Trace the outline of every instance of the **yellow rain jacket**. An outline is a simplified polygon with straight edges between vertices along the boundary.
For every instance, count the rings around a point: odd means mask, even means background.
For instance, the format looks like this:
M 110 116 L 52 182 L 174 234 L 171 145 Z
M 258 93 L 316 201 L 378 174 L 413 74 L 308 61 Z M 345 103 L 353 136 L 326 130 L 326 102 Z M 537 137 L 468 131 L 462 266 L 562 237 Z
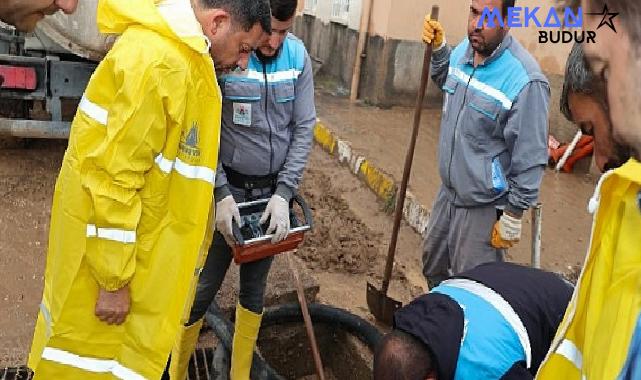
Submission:
M 28 364 L 38 379 L 158 379 L 163 371 L 178 330 L 184 322 L 192 300 L 198 273 L 209 247 L 213 217 L 212 199 L 217 161 L 221 112 L 221 97 L 206 39 L 188 0 L 100 0 L 97 17 L 101 32 L 120 35 L 119 39 L 93 74 L 73 122 L 69 144 L 56 185 L 51 215 L 51 224 L 43 298 Z M 130 288 L 131 310 L 124 324 L 112 327 L 98 320 L 94 313 L 99 287 L 113 292 L 127 284 Z
M 537 379 L 590 380 L 605 380 L 618 378 L 628 358 L 631 340 L 641 311 L 641 185 L 641 163 L 631 160 L 627 164 L 603 176 L 599 200 L 599 188 L 591 202 L 592 211 L 598 207 L 593 227 L 591 244 L 582 273 L 570 303 L 548 354 L 537 375 Z

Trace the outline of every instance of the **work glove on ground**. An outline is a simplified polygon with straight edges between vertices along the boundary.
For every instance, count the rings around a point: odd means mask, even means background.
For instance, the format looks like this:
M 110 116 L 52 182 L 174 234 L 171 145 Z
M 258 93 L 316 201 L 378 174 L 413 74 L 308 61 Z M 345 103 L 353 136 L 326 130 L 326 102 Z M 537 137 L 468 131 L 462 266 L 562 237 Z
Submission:
M 228 195 L 218 202 L 216 204 L 215 214 L 216 216 L 216 228 L 222 235 L 229 246 L 237 244 L 236 240 L 233 235 L 232 223 L 235 222 L 240 228 L 242 223 L 238 206 L 232 195 Z
M 506 249 L 511 247 L 520 240 L 522 224 L 521 219 L 507 214 L 508 213 L 504 213 L 495 224 L 492 232 L 491 243 L 493 247 L 501 249 Z
M 284 198 L 276 194 L 271 197 L 268 203 L 265 211 L 260 220 L 261 225 L 266 222 L 269 217 L 270 221 L 266 234 L 273 234 L 272 243 L 280 242 L 286 238 L 290 230 L 290 226 L 289 203 Z
M 437 50 L 442 47 L 443 47 L 445 43 L 444 30 L 441 24 L 437 21 L 430 18 L 430 15 L 426 15 L 424 21 L 422 37 L 424 43 L 428 44 L 432 43 L 433 49 Z

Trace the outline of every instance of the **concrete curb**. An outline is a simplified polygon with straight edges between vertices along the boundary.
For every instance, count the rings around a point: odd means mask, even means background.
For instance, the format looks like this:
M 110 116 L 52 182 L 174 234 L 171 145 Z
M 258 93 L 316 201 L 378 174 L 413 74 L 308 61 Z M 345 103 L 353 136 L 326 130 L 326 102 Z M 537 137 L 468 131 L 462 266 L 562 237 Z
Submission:
M 387 210 L 393 210 L 400 185 L 393 177 L 374 165 L 371 161 L 354 150 L 349 142 L 341 138 L 318 119 L 314 132 L 315 141 L 328 153 L 337 159 L 339 163 L 347 167 L 349 171 L 365 183 L 385 205 Z M 404 218 L 415 231 L 422 235 L 428 223 L 430 210 L 419 202 L 417 197 L 407 190 L 403 213 Z

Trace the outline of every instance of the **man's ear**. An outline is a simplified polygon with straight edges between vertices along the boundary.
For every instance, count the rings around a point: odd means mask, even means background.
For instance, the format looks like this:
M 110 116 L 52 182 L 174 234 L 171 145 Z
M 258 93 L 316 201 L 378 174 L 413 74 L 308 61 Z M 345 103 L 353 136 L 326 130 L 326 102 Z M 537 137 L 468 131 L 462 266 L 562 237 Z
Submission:
M 212 35 L 212 36 L 223 35 L 230 29 L 231 25 L 231 17 L 229 13 L 224 10 L 220 9 L 213 9 L 207 18 L 209 23 L 208 27 Z

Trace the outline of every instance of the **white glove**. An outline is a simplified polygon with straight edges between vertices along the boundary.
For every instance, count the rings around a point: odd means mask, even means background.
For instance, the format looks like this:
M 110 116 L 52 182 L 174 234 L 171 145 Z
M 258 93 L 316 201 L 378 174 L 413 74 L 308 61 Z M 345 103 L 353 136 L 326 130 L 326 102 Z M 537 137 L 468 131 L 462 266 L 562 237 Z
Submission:
M 232 223 L 234 219 L 239 227 L 241 227 L 241 219 L 239 210 L 236 202 L 232 196 L 228 195 L 218 202 L 216 204 L 215 214 L 216 216 L 216 228 L 222 235 L 229 246 L 237 244 L 236 240 L 233 235 Z
M 266 234 L 273 234 L 272 243 L 277 243 L 283 240 L 287 237 L 290 228 L 289 205 L 287 201 L 278 195 L 273 195 L 268 203 L 265 211 L 260 220 L 261 225 L 266 222 L 269 217 L 270 219 L 270 223 Z
M 511 216 L 506 213 L 503 213 L 498 223 L 499 234 L 502 240 L 515 242 L 520 240 L 522 224 L 521 219 L 516 218 Z

